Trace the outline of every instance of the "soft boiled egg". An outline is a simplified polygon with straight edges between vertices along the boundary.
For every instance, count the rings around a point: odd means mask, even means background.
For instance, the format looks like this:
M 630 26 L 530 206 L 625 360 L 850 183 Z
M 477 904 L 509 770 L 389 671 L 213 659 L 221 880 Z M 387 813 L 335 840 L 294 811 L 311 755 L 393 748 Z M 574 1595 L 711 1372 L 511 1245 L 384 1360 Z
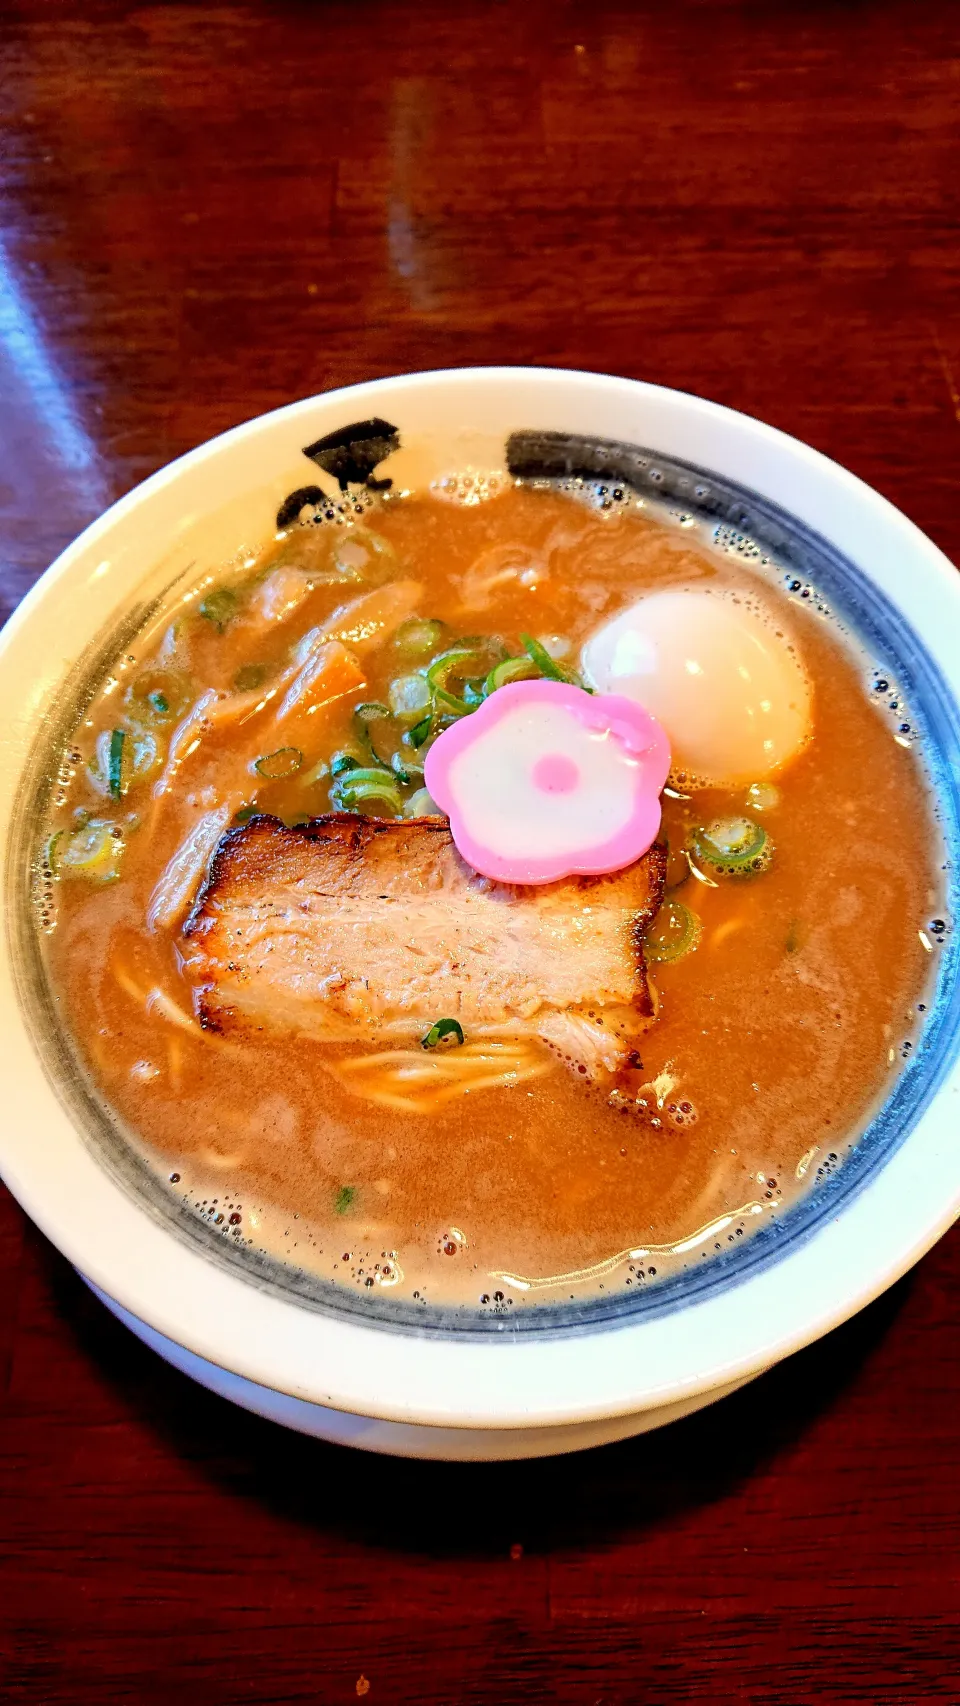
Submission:
M 696 588 L 678 588 L 649 594 L 596 631 L 583 648 L 582 663 L 586 681 L 601 692 L 618 693 L 639 703 L 661 723 L 671 743 L 672 773 L 696 785 L 733 785 L 761 780 L 782 768 L 805 744 L 811 728 L 811 688 L 795 648 L 775 618 L 745 596 Z

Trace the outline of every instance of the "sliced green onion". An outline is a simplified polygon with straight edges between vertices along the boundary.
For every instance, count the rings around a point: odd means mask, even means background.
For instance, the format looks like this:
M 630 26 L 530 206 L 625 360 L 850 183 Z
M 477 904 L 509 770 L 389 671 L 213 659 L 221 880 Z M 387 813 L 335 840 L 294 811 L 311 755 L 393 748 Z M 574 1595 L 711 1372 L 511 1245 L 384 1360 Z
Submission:
M 390 710 L 399 721 L 406 723 L 417 723 L 430 708 L 432 700 L 431 688 L 424 674 L 409 674 L 399 677 L 391 683 L 388 695 Z
M 672 963 L 697 948 L 701 938 L 702 926 L 699 917 L 681 901 L 669 898 L 663 904 L 653 923 L 645 935 L 644 944 L 646 956 L 650 961 L 663 964 Z
M 537 666 L 529 655 L 508 658 L 495 665 L 488 675 L 484 685 L 484 696 L 488 696 L 499 688 L 512 682 L 534 678 L 538 675 Z
M 145 671 L 128 686 L 124 696 L 124 703 L 130 720 L 146 724 L 173 722 L 187 706 L 193 696 L 190 681 L 178 672 L 159 669 Z
M 375 767 L 366 766 L 354 768 L 341 774 L 337 780 L 337 788 L 348 789 L 369 783 L 381 783 L 391 790 L 395 790 L 397 785 L 396 778 L 383 767 Z
M 422 776 L 422 767 L 416 770 L 412 768 L 408 769 L 400 753 L 394 753 L 391 760 L 391 768 L 400 785 L 404 787 L 410 786 L 416 773 Z
M 370 782 L 358 782 L 349 792 L 342 795 L 343 806 L 347 809 L 367 811 L 379 806 L 381 810 L 372 810 L 371 815 L 398 818 L 402 816 L 403 806 L 399 792 L 387 786 Z
M 391 716 L 391 711 L 389 707 L 379 702 L 366 702 L 357 706 L 354 711 L 354 715 L 358 721 L 365 728 L 372 723 Z
M 47 855 L 52 873 L 58 876 L 80 876 L 90 881 L 106 884 L 119 878 L 118 866 L 123 850 L 123 841 L 118 827 L 102 819 L 91 819 L 88 823 L 72 832 L 62 831 L 53 837 L 48 846 Z
M 97 791 L 114 799 L 122 798 L 133 783 L 144 780 L 157 770 L 160 764 L 160 753 L 157 741 L 153 734 L 145 728 L 125 729 L 103 730 L 97 739 L 95 756 L 88 766 L 88 776 Z
M 334 1212 L 340 1215 L 345 1214 L 352 1205 L 356 1195 L 356 1186 L 340 1186 L 334 1198 Z
M 407 732 L 405 738 L 415 749 L 419 749 L 425 742 L 429 736 L 432 728 L 433 719 L 432 714 L 425 717 Z
M 443 688 L 439 687 L 434 690 L 434 702 L 436 708 L 443 716 L 457 718 L 467 715 L 475 708 L 464 700 L 449 692 Z
M 397 780 L 390 772 L 378 768 L 370 767 L 355 769 L 342 774 L 331 789 L 331 799 L 337 809 L 365 808 L 374 803 L 379 802 L 388 809 L 380 815 L 399 817 L 404 813 Z
M 454 1047 L 464 1044 L 464 1032 L 459 1022 L 452 1018 L 443 1018 L 433 1024 L 421 1041 L 421 1046 L 425 1049 L 435 1048 L 448 1037 L 454 1037 Z
M 232 823 L 236 826 L 241 826 L 247 823 L 253 818 L 259 815 L 259 809 L 257 805 L 253 804 L 239 809 L 233 816 Z
M 545 679 L 563 682 L 568 682 L 568 676 L 551 657 L 541 642 L 526 634 L 520 634 L 520 640 L 529 657 Z
M 292 746 L 286 746 L 260 758 L 255 761 L 254 768 L 260 775 L 269 780 L 281 780 L 296 774 L 302 767 L 304 761 L 302 750 Z
M 403 808 L 404 816 L 410 818 L 429 816 L 444 816 L 441 810 L 425 787 L 421 787 L 406 801 Z
M 387 767 L 390 762 L 390 756 L 396 744 L 396 725 L 389 707 L 381 702 L 367 702 L 355 707 L 354 716 L 363 747 L 375 765 Z M 388 725 L 379 747 L 375 736 L 382 725 Z
M 433 654 L 441 644 L 446 624 L 436 619 L 426 620 L 415 618 L 401 624 L 394 635 L 393 642 L 397 650 L 412 657 L 424 657 Z
M 122 770 L 124 746 L 126 738 L 126 731 L 117 728 L 111 731 L 109 741 L 107 773 L 109 794 L 115 799 L 119 799 L 124 791 Z
M 726 876 L 748 877 L 760 874 L 769 867 L 773 854 L 773 843 L 761 825 L 744 816 L 714 821 L 707 826 L 695 829 L 692 834 L 690 844 L 695 855 L 715 873 Z
M 240 600 L 237 592 L 227 586 L 213 589 L 199 604 L 199 613 L 206 620 L 222 635 L 236 614 L 239 607 Z
M 241 692 L 252 691 L 260 687 L 264 682 L 267 676 L 267 670 L 265 666 L 260 664 L 244 664 L 236 673 L 233 680 L 234 689 Z
M 429 667 L 426 673 L 426 679 L 433 690 L 447 690 L 447 684 L 451 675 L 463 677 L 466 671 L 459 666 L 479 661 L 479 655 L 476 649 L 472 648 L 455 648 L 442 653 Z
M 336 752 L 331 760 L 329 768 L 331 776 L 335 778 L 348 772 L 357 770 L 362 767 L 360 762 L 355 756 L 343 751 Z
M 502 660 L 504 649 L 502 640 L 495 636 L 477 636 L 464 641 L 436 657 L 426 672 L 426 679 L 433 694 L 435 708 L 446 718 L 463 716 L 477 707 L 484 697 L 485 672 Z M 462 683 L 460 695 L 454 690 L 454 682 Z

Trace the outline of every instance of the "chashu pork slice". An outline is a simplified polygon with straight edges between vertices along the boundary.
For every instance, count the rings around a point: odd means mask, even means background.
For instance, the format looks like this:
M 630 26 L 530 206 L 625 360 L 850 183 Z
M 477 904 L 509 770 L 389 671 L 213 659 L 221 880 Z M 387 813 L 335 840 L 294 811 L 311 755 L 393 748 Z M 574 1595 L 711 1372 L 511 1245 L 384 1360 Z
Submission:
M 642 947 L 643 931 L 661 904 L 666 850 L 657 845 L 632 867 L 607 876 L 574 877 L 543 886 L 510 886 L 481 877 L 460 859 L 445 818 L 381 821 L 349 814 L 330 814 L 295 828 L 263 816 L 224 834 L 216 849 L 205 886 L 184 931 L 189 947 L 185 969 L 195 984 L 198 1017 L 205 1027 L 224 1032 L 287 1031 L 322 1042 L 413 1043 L 440 1017 L 458 1018 L 467 1038 L 537 1037 L 591 1077 L 621 1068 L 654 1014 Z

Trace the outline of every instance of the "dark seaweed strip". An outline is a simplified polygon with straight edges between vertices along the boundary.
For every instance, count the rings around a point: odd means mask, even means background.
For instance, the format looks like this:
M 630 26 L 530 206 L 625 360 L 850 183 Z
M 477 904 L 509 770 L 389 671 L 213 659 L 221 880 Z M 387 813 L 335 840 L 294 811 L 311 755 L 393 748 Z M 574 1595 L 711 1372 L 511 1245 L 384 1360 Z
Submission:
M 375 489 L 386 489 L 388 482 L 371 480 L 375 467 L 400 446 L 399 430 L 379 417 L 346 426 L 321 438 L 304 448 L 304 454 L 326 472 L 338 480 L 341 490 L 345 491 L 350 483 L 371 483 Z
M 287 496 L 277 512 L 276 523 L 278 529 L 286 528 L 297 521 L 303 507 L 309 504 L 328 505 L 330 501 L 324 490 L 315 484 L 298 488 Z

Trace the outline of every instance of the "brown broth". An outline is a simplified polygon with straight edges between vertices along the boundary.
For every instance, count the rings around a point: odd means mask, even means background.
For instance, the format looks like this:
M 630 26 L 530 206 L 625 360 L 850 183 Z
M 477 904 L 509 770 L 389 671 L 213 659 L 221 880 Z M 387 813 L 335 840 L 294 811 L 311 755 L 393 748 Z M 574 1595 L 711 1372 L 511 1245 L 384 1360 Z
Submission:
M 262 1034 L 245 1042 L 206 1035 L 194 1024 L 178 937 L 144 928 L 152 889 L 201 806 L 214 804 L 229 772 L 262 809 L 286 816 L 327 811 L 329 778 L 303 781 L 313 764 L 357 739 L 352 713 L 357 700 L 384 699 L 401 666 L 389 640 L 365 656 L 366 687 L 332 708 L 295 778 L 266 783 L 249 771 L 249 733 L 240 727 L 201 745 L 181 786 L 157 801 L 147 780 L 117 803 L 94 793 L 85 771 L 99 731 L 113 724 L 124 687 L 157 651 L 161 630 L 152 631 L 120 663 L 76 735 L 76 773 L 52 828 L 71 824 L 77 808 L 141 819 L 125 844 L 118 881 L 101 887 L 77 878 L 57 883 L 57 923 L 45 942 L 52 987 L 101 1093 L 174 1191 L 223 1233 L 352 1286 L 394 1284 L 402 1295 L 437 1303 L 577 1297 L 634 1284 L 678 1259 L 671 1248 L 728 1215 L 731 1223 L 692 1246 L 697 1259 L 778 1212 L 861 1131 L 898 1071 L 930 972 L 919 929 L 937 905 L 937 839 L 920 764 L 868 696 L 862 659 L 833 626 L 647 507 L 607 514 L 560 491 L 512 486 L 472 506 L 427 493 L 386 500 L 368 521 L 396 552 L 393 579 L 414 576 L 425 587 L 416 614 L 447 621 L 451 634 L 482 633 L 563 635 L 574 645 L 644 589 L 703 578 L 759 594 L 794 636 L 814 685 L 814 738 L 777 781 L 779 804 L 762 815 L 777 844 L 773 866 L 763 877 L 706 888 L 689 876 L 680 892 L 704 922 L 700 948 L 675 964 L 652 968 L 661 1001 L 657 1023 L 642 1041 L 644 1108 L 611 1105 L 608 1091 L 586 1087 L 560 1066 L 532 1084 L 478 1092 L 430 1116 L 375 1108 L 345 1090 L 323 1065 L 350 1050 Z M 181 603 L 176 658 L 196 687 L 228 690 L 242 666 L 278 669 L 297 639 L 355 592 L 322 583 L 269 638 L 241 612 L 222 631 Z M 665 800 L 664 831 L 676 849 L 694 824 L 745 810 L 745 789 Z M 297 528 L 262 552 L 254 577 L 277 563 L 324 562 L 332 528 Z M 498 558 L 477 559 L 507 544 L 531 569 L 524 580 L 496 578 Z M 574 1276 L 527 1291 L 502 1277 Z M 188 1019 L 177 1024 L 150 993 L 160 988 Z M 641 1246 L 658 1254 L 631 1262 L 606 1259 Z

